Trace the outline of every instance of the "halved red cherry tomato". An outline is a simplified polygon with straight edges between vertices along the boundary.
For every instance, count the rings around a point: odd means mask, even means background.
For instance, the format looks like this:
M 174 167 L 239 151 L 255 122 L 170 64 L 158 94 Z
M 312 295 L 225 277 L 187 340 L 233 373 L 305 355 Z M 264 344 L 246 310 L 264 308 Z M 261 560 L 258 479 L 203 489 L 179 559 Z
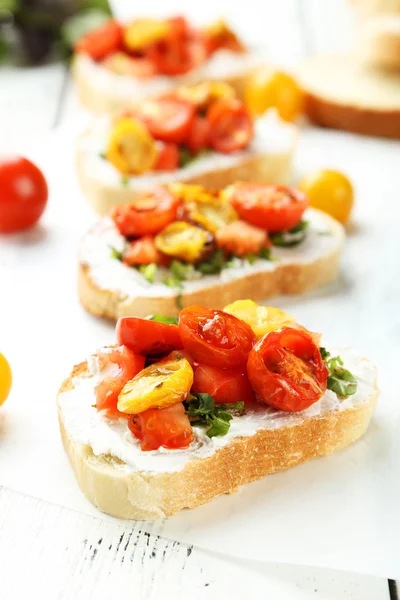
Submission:
M 302 216 L 308 205 L 308 198 L 304 193 L 296 189 L 285 186 L 272 184 L 250 183 L 241 182 L 233 185 L 229 190 L 229 196 L 234 207 L 241 218 L 259 227 L 264 228 L 270 232 L 277 232 L 291 229 L 300 222 Z
M 244 256 L 248 254 L 258 254 L 262 248 L 270 247 L 271 243 L 268 237 L 268 233 L 264 230 L 249 224 L 242 220 L 238 220 L 227 224 L 218 229 L 215 233 L 216 242 L 219 247 L 224 249 L 227 253 L 231 253 L 237 256 Z
M 255 341 L 255 334 L 247 323 L 222 311 L 209 309 L 201 306 L 194 305 L 181 310 L 179 317 L 179 332 L 184 349 L 190 353 L 197 362 L 222 368 L 233 368 L 245 365 L 250 351 Z
M 179 167 L 179 149 L 177 144 L 171 143 L 163 143 L 158 155 L 156 162 L 153 168 L 156 171 L 176 171 Z
M 46 207 L 48 196 L 48 188 L 43 173 L 28 159 L 19 156 L 0 158 L 0 233 L 19 231 L 33 226 L 38 220 Z
M 182 403 L 180 402 L 170 407 L 162 409 L 149 409 L 137 415 L 130 415 L 128 422 L 128 426 L 133 435 L 140 440 L 141 450 L 145 451 L 156 450 L 161 447 L 172 449 L 187 448 L 193 440 L 193 434 L 191 425 Z
M 143 103 L 139 110 L 138 115 L 144 122 L 155 139 L 166 142 L 181 144 L 186 138 L 190 129 L 195 113 L 195 109 L 189 102 L 177 98 L 167 97 L 147 101 Z
M 90 31 L 80 38 L 74 46 L 74 51 L 78 53 L 85 53 L 95 60 L 100 60 L 119 49 L 122 44 L 122 27 L 117 21 L 111 20 L 95 30 Z
M 116 332 L 118 343 L 126 346 L 136 353 L 146 356 L 161 356 L 169 354 L 173 350 L 183 349 L 178 326 L 153 321 L 136 317 L 120 317 L 117 323 Z
M 100 350 L 97 355 L 101 375 L 101 371 L 108 372 L 95 388 L 96 404 L 97 410 L 106 410 L 109 417 L 114 418 L 125 415 L 117 409 L 118 396 L 125 384 L 143 369 L 145 361 L 144 357 L 133 353 L 129 348 L 123 346 L 115 348 L 105 348 Z
M 154 263 L 158 265 L 167 265 L 169 262 L 169 258 L 161 253 L 155 246 L 154 237 L 146 235 L 130 243 L 128 248 L 123 255 L 123 263 L 129 266 L 140 265 L 145 265 Z
M 254 346 L 249 355 L 247 366 L 248 376 L 259 400 L 277 409 L 289 412 L 301 411 L 307 408 L 320 399 L 326 390 L 328 372 L 318 347 L 308 333 L 285 326 L 282 330 L 268 333 Z
M 240 100 L 233 98 L 226 98 L 214 102 L 207 111 L 207 117 L 210 127 L 210 144 L 216 151 L 224 153 L 231 153 L 246 148 L 249 144 L 253 136 L 254 129 L 252 120 L 245 106 Z
M 196 116 L 193 121 L 186 140 L 186 145 L 192 152 L 196 153 L 208 146 L 210 137 L 210 125 L 208 121 L 205 117 L 200 116 Z
M 171 17 L 167 19 L 167 23 L 171 26 L 171 36 L 176 37 L 185 37 L 189 29 L 189 25 L 185 17 L 181 16 L 177 16 L 175 17 Z
M 239 401 L 243 401 L 247 403 L 251 402 L 255 399 L 253 390 L 247 375 L 236 369 L 223 369 L 207 365 L 199 365 L 195 370 L 192 390 L 196 393 L 208 393 L 213 397 L 216 403 L 235 403 Z
M 188 29 L 184 32 L 178 33 L 173 27 L 170 34 L 166 39 L 155 43 L 150 46 L 147 51 L 148 56 L 156 66 L 159 73 L 170 76 L 180 75 L 186 73 L 203 62 L 207 57 L 206 41 L 201 32 L 195 31 Z
M 117 206 L 113 207 L 109 213 L 120 233 L 126 237 L 136 237 L 148 234 L 155 234 L 159 232 L 176 219 L 177 211 L 180 204 L 180 200 L 172 195 L 166 188 L 157 186 L 146 192 L 141 192 L 130 204 Z

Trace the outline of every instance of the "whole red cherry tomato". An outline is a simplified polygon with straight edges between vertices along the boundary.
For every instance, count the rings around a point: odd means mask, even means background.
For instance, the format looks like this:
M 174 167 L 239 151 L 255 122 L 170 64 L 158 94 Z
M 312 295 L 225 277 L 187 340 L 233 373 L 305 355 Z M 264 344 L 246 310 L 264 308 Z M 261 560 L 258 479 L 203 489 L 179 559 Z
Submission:
M 207 365 L 199 365 L 195 370 L 192 390 L 196 393 L 208 393 L 213 397 L 216 403 L 234 403 L 242 401 L 246 404 L 254 400 L 254 393 L 247 375 L 236 369 L 222 369 Z
M 288 327 L 285 327 L 278 331 L 268 333 L 254 346 L 249 355 L 247 366 L 248 376 L 259 400 L 277 409 L 289 412 L 301 411 L 307 408 L 320 399 L 326 390 L 328 373 L 318 347 L 308 333 Z
M 19 156 L 0 158 L 0 232 L 13 232 L 29 228 L 35 224 L 42 214 L 46 206 L 48 198 L 48 188 L 43 173 L 28 159 Z
M 241 218 L 258 227 L 264 228 L 270 232 L 277 232 L 291 229 L 299 223 L 308 205 L 308 200 L 306 195 L 302 192 L 293 188 L 281 185 L 239 182 L 233 185 L 230 189 L 230 197 L 232 204 Z
M 120 317 L 117 323 L 116 332 L 118 343 L 126 346 L 136 353 L 146 356 L 160 356 L 168 354 L 173 350 L 178 350 L 183 348 L 180 336 L 178 326 L 154 321 L 137 317 Z
M 140 440 L 141 450 L 145 451 L 156 450 L 160 447 L 171 449 L 187 448 L 193 440 L 192 428 L 188 417 L 181 401 L 167 408 L 161 409 L 151 408 L 139 414 L 129 416 L 128 426 L 133 435 Z
M 244 367 L 249 353 L 256 339 L 254 333 L 248 324 L 230 314 L 200 306 L 194 305 L 181 310 L 179 317 L 179 333 L 184 348 L 198 362 L 217 367 L 224 368 Z

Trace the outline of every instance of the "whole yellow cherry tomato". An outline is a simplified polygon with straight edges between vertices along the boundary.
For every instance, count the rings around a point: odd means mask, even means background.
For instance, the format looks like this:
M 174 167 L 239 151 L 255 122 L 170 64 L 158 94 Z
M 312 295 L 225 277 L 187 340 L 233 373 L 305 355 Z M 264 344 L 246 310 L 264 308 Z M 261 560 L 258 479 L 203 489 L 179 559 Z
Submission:
M 154 363 L 142 370 L 131 380 L 127 382 L 118 397 L 118 410 L 128 414 L 138 414 L 145 411 L 150 408 L 166 408 L 186 399 L 190 391 L 193 381 L 194 376 L 192 367 L 186 358 L 182 358 L 178 360 L 168 358 L 161 361 Z
M 260 115 L 270 108 L 276 108 L 281 118 L 287 121 L 294 121 L 303 111 L 304 97 L 301 89 L 292 76 L 286 73 L 279 71 L 275 71 L 265 67 L 256 71 L 248 80 L 245 91 L 245 101 L 250 111 L 255 115 Z
M 258 339 L 270 332 L 290 325 L 296 320 L 288 314 L 276 308 L 272 307 L 259 305 L 253 301 L 249 300 L 238 300 L 226 306 L 223 310 L 246 322 L 252 328 Z
M 10 366 L 7 360 L 4 355 L 0 353 L 0 407 L 4 403 L 8 396 L 11 388 L 12 382 L 12 374 Z
M 343 224 L 348 221 L 354 202 L 354 194 L 352 185 L 349 179 L 341 172 L 327 169 L 323 169 L 304 177 L 297 187 L 306 193 L 310 201 L 310 206 L 321 210 L 329 214 Z
M 114 128 L 111 133 L 106 154 L 106 159 L 112 163 L 122 174 L 141 174 L 150 170 L 154 166 L 157 156 L 157 151 L 155 142 L 143 124 L 139 121 L 133 118 L 126 117 L 117 121 Z

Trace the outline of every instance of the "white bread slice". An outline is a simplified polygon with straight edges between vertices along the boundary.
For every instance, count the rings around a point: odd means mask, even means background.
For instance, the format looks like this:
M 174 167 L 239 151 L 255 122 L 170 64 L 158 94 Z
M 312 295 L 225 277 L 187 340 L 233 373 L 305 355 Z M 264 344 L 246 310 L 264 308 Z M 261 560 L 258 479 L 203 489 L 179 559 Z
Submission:
M 111 120 L 108 116 L 97 119 L 92 125 L 78 140 L 76 160 L 78 179 L 85 195 L 99 214 L 106 214 L 113 205 L 130 203 L 138 190 L 157 184 L 166 184 L 178 181 L 203 185 L 211 189 L 220 189 L 238 180 L 282 183 L 288 183 L 291 171 L 292 157 L 297 138 L 297 128 L 280 120 L 275 111 L 270 112 L 257 121 L 255 127 L 255 136 L 248 150 L 231 155 L 213 153 L 197 160 L 184 168 L 171 172 L 151 173 L 129 178 L 124 185 L 121 173 L 109 162 L 101 158 L 101 154 L 105 151 L 111 127 Z
M 62 385 L 57 400 L 60 427 L 64 446 L 81 490 L 98 509 L 115 517 L 127 519 L 156 519 L 172 515 L 185 508 L 193 508 L 210 501 L 218 495 L 235 492 L 240 486 L 265 476 L 300 464 L 312 459 L 328 455 L 347 446 L 362 436 L 368 427 L 379 393 L 376 383 L 375 369 L 367 360 L 349 350 L 341 350 L 339 354 L 358 380 L 359 386 L 356 394 L 341 402 L 329 390 L 319 402 L 302 412 L 289 414 L 272 410 L 270 418 L 261 420 L 252 415 L 234 418 L 227 436 L 210 440 L 200 433 L 196 433 L 196 439 L 188 450 L 142 452 L 127 427 L 125 420 L 117 426 L 101 416 L 91 406 L 94 402 L 93 388 L 94 384 L 86 362 L 77 365 Z M 133 456 L 133 465 L 122 460 L 117 454 L 127 459 Z
M 237 298 L 249 298 L 259 301 L 278 294 L 299 294 L 331 281 L 336 277 L 344 238 L 344 229 L 335 219 L 315 209 L 309 209 L 304 218 L 311 222 L 306 240 L 296 247 L 288 248 L 273 247 L 274 261 L 259 260 L 251 266 L 246 261 L 237 267 L 226 269 L 219 275 L 206 276 L 201 279 L 184 283 L 181 298 L 183 306 L 198 304 L 220 309 Z M 123 246 L 124 239 L 119 233 L 110 219 L 105 218 L 92 228 L 82 240 L 79 255 L 79 273 L 78 286 L 80 300 L 85 309 L 92 314 L 116 320 L 121 316 L 135 315 L 144 317 L 150 314 L 176 315 L 179 311 L 177 300 L 180 290 L 161 284 L 150 284 L 134 269 L 111 257 L 110 246 L 120 250 Z
M 357 41 L 357 52 L 363 61 L 378 68 L 393 70 L 400 70 L 400 13 L 398 14 L 381 14 L 368 19 L 360 26 Z
M 171 90 L 184 85 L 199 83 L 205 80 L 220 80 L 229 83 L 236 91 L 239 97 L 243 97 L 245 85 L 249 77 L 265 62 L 265 58 L 252 53 L 240 54 L 225 50 L 220 50 L 205 64 L 182 76 L 157 76 L 147 79 L 140 79 L 130 76 L 115 74 L 94 61 L 87 55 L 79 54 L 75 56 L 72 65 L 72 73 L 77 89 L 79 98 L 84 107 L 95 113 L 118 113 L 122 111 L 131 109 L 146 98 Z
M 314 56 L 298 67 L 298 79 L 306 94 L 305 110 L 311 120 L 323 126 L 351 131 L 356 133 L 393 138 L 400 138 L 400 73 L 380 70 L 364 64 L 351 55 L 331 54 Z
M 352 4 L 355 9 L 359 11 L 361 15 L 364 15 L 368 17 L 372 15 L 386 13 L 393 13 L 400 12 L 400 0 L 349 0 L 350 4 Z

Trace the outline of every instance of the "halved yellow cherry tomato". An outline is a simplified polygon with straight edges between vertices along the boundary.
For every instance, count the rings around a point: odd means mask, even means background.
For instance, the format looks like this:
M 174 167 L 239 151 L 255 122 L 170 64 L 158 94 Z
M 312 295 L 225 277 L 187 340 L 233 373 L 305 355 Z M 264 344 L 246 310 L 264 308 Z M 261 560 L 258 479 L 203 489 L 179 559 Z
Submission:
M 139 121 L 135 119 L 126 117 L 119 120 L 111 133 L 108 146 L 106 153 L 106 157 L 122 174 L 141 174 L 151 170 L 157 159 L 157 151 L 155 142 L 143 124 Z
M 185 86 L 177 89 L 176 94 L 178 97 L 188 101 L 193 104 L 199 109 L 205 109 L 214 101 L 219 99 L 232 98 L 236 98 L 236 93 L 233 87 L 227 83 L 220 81 L 206 81 L 201 83 L 189 86 Z
M 170 24 L 166 21 L 147 19 L 138 19 L 127 25 L 124 30 L 123 35 L 123 40 L 126 47 L 132 51 L 140 51 L 152 44 L 165 39 L 168 35 L 171 28 Z
M 194 263 L 204 258 L 213 240 L 211 234 L 207 231 L 183 221 L 175 221 L 169 225 L 156 236 L 155 241 L 156 247 L 163 253 L 186 261 L 190 263 Z
M 127 382 L 118 397 L 118 410 L 128 414 L 138 414 L 145 411 L 150 408 L 166 408 L 172 405 L 185 400 L 189 393 L 193 382 L 193 370 L 189 362 L 184 358 L 177 360 L 166 359 L 152 364 L 141 371 L 131 380 Z
M 348 221 L 354 202 L 354 194 L 352 185 L 349 179 L 341 172 L 327 169 L 323 169 L 304 177 L 298 186 L 298 188 L 305 192 L 309 199 L 311 206 L 327 213 L 343 224 Z
M 0 353 L 0 407 L 4 403 L 8 396 L 11 388 L 12 382 L 12 375 L 11 368 L 7 360 L 4 355 Z
M 252 113 L 256 115 L 260 115 L 270 108 L 276 108 L 281 118 L 287 121 L 293 121 L 303 112 L 304 99 L 302 91 L 294 79 L 286 73 L 266 68 L 263 68 L 256 71 L 253 76 L 249 79 L 245 91 L 245 101 L 247 106 Z
M 211 192 L 201 185 L 193 184 L 189 184 L 178 182 L 176 183 L 172 183 L 167 186 L 170 192 L 184 202 L 194 202 L 192 201 L 208 203 L 212 201 L 215 197 Z
M 226 306 L 223 311 L 233 315 L 238 318 L 246 322 L 252 328 L 258 339 L 270 332 L 288 326 L 289 326 L 296 320 L 288 314 L 274 307 L 264 306 L 259 305 L 253 301 L 249 300 L 238 300 Z

